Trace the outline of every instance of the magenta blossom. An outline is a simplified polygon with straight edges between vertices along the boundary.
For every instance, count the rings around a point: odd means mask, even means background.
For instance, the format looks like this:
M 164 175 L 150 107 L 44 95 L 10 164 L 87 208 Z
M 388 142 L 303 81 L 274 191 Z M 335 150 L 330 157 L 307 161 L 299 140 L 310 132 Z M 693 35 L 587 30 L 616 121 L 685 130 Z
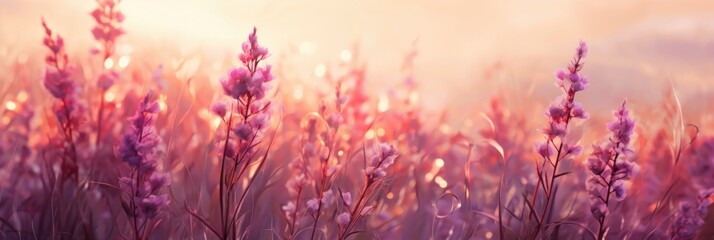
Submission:
M 602 146 L 593 145 L 593 152 L 587 161 L 587 167 L 592 174 L 587 180 L 586 185 L 590 198 L 591 208 L 591 212 L 599 224 L 598 239 L 602 239 L 606 233 L 608 228 L 605 223 L 606 218 L 609 212 L 608 209 L 611 200 L 622 201 L 627 195 L 625 182 L 633 178 L 637 170 L 637 165 L 627 160 L 632 151 L 629 147 L 631 136 L 634 130 L 634 121 L 629 116 L 629 112 L 626 108 L 626 99 L 622 104 L 620 109 L 614 112 L 615 119 L 607 124 L 611 136 L 608 142 Z

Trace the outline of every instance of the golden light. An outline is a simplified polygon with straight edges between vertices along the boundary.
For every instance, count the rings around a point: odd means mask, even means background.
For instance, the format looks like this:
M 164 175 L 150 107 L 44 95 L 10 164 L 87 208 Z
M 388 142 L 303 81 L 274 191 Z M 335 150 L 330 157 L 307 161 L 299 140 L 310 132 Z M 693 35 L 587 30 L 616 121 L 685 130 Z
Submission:
M 343 61 L 347 62 L 351 60 L 352 58 L 352 53 L 348 50 L 344 50 L 340 53 L 340 57 Z
M 489 231 L 487 232 L 486 232 L 485 236 L 487 239 L 491 239 L 493 237 L 493 233 Z
M 338 157 L 339 156 L 343 156 L 344 155 L 344 151 L 340 150 L 337 152 Z
M 327 70 L 325 65 L 323 64 L 318 64 L 315 68 L 314 73 L 317 77 L 321 78 L 325 76 Z
M 377 107 L 379 112 L 384 112 L 388 110 L 390 105 L 389 100 L 386 95 L 381 95 L 379 98 Z
M 435 166 L 439 168 L 443 167 L 444 165 L 444 160 L 440 158 L 437 158 L 434 163 Z
M 393 199 L 394 198 L 394 194 L 391 192 L 390 192 L 386 195 L 387 199 Z
M 437 184 L 438 185 L 442 188 L 446 188 L 448 185 L 447 181 L 440 176 L 437 176 L 434 180 Z
M 12 111 L 16 110 L 17 106 L 17 104 L 16 103 L 12 101 L 7 101 L 5 105 L 7 109 Z
M 114 62 L 111 58 L 107 58 L 104 62 L 104 66 L 106 69 L 110 69 L 114 66 Z
M 377 136 L 381 137 L 385 135 L 386 133 L 385 129 L 383 128 L 378 128 L 376 132 L 377 134 Z
M 303 97 L 303 89 L 302 85 L 296 85 L 294 90 L 293 93 L 293 97 L 297 100 L 301 100 Z
M 118 64 L 120 68 L 126 68 L 130 62 L 130 56 L 126 55 L 119 57 L 119 59 Z
M 219 118 L 215 118 L 211 121 L 210 125 L 211 123 L 211 129 L 217 129 L 221 122 L 221 119 Z
M 375 135 L 375 134 L 374 130 L 371 129 L 369 130 L 365 133 L 365 138 L 368 140 L 374 139 Z
M 161 96 L 160 94 L 159 101 L 160 111 L 166 111 L 167 107 L 166 101 L 167 97 L 167 96 L 162 94 Z
M 28 97 L 28 93 L 25 91 L 24 90 L 20 91 L 17 95 L 17 101 L 21 103 L 23 103 L 27 101 L 29 96 Z
M 424 175 L 424 180 L 427 181 L 431 181 L 431 180 L 434 176 L 435 175 L 431 172 L 429 172 Z
M 113 92 L 107 92 L 104 96 L 104 101 L 109 102 L 113 102 L 115 100 L 115 96 Z

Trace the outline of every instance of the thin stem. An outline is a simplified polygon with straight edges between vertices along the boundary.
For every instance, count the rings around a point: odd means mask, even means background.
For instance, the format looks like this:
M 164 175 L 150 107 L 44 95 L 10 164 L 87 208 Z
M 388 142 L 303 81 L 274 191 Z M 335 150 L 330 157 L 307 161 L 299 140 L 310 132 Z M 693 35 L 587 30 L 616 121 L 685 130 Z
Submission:
M 96 144 L 98 150 L 99 148 L 101 143 L 102 125 L 105 102 L 104 99 L 105 98 L 106 90 L 104 89 L 103 88 L 100 97 L 100 105 L 97 116 L 97 133 Z
M 226 207 L 224 201 L 225 181 L 225 168 L 226 156 L 228 149 L 228 145 L 230 137 L 230 132 L 232 123 L 233 115 L 232 111 L 233 111 L 231 106 L 231 112 L 229 116 L 229 121 L 228 119 L 226 130 L 226 138 L 224 142 L 224 148 L 222 156 L 219 183 L 219 200 L 220 210 L 222 225 L 223 236 L 225 239 L 227 228 L 226 224 L 227 220 L 225 218 L 227 215 L 225 211 Z

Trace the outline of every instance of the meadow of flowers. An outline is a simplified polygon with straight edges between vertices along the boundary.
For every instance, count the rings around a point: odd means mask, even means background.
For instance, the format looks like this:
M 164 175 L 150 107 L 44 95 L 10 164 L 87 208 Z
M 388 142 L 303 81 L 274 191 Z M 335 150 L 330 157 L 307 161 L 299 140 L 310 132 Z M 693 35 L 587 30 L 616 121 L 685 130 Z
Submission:
M 466 105 L 488 106 L 478 114 L 461 119 L 452 119 L 449 106 L 438 112 L 424 109 L 413 61 L 419 48 L 405 54 L 402 65 L 403 81 L 387 95 L 376 95 L 368 86 L 366 62 L 350 54 L 350 61 L 320 71 L 320 89 L 306 89 L 293 83 L 291 75 L 262 40 L 272 38 L 257 28 L 245 33 L 244 42 L 235 44 L 236 59 L 225 60 L 220 77 L 203 73 L 204 66 L 191 67 L 189 62 L 161 62 L 162 56 L 135 56 L 131 63 L 117 52 L 117 43 L 132 32 L 123 30 L 124 16 L 119 0 L 100 0 L 86 19 L 94 23 L 91 33 L 96 44 L 81 54 L 69 54 L 70 50 L 89 46 L 69 46 L 53 19 L 38 19 L 35 29 L 45 35 L 35 46 L 44 53 L 19 62 L 15 56 L 2 56 L 0 70 L 8 81 L 0 82 L 0 239 L 714 239 L 714 137 L 708 112 L 686 113 L 675 88 L 664 89 L 663 102 L 652 105 L 632 96 L 602 112 L 588 109 L 596 103 L 579 100 L 579 96 L 605 80 L 588 78 L 588 59 L 599 58 L 588 50 L 599 47 L 583 41 L 562 48 L 573 49 L 571 56 L 562 56 L 562 70 L 553 69 L 552 85 L 559 91 L 546 106 L 534 99 L 530 106 L 517 107 L 523 96 L 495 91 L 488 103 L 474 102 Z

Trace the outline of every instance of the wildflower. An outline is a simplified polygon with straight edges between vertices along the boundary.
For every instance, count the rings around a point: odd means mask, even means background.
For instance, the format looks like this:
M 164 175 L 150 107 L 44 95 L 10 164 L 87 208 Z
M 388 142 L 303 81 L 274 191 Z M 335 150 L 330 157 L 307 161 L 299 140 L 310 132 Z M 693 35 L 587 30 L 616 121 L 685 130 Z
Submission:
M 387 176 L 386 175 L 386 169 L 393 164 L 397 154 L 395 146 L 384 143 L 381 143 L 378 147 L 377 151 L 378 155 L 372 156 L 371 160 L 365 170 L 366 175 L 373 180 Z
M 147 218 L 151 218 L 155 217 L 160 209 L 168 205 L 170 201 L 165 193 L 161 195 L 150 195 L 142 200 L 140 206 L 142 215 Z
M 329 206 L 334 200 L 334 195 L 332 190 L 331 189 L 324 192 L 323 191 L 322 204 Z
M 591 211 L 594 217 L 599 222 L 599 239 L 603 238 L 607 230 L 605 223 L 607 215 L 607 208 L 612 196 L 615 201 L 622 201 L 626 196 L 625 181 L 631 179 L 635 173 L 637 168 L 637 164 L 627 161 L 628 153 L 631 151 L 628 146 L 634 127 L 634 122 L 629 116 L 628 111 L 625 106 L 627 101 L 624 101 L 619 110 L 615 111 L 614 115 L 615 119 L 607 124 L 611 136 L 609 141 L 603 146 L 593 146 L 593 152 L 587 161 L 587 166 L 593 175 L 588 178 L 588 191 L 590 195 L 591 203 Z
M 293 201 L 289 201 L 288 203 L 283 206 L 282 205 L 282 210 L 284 211 L 287 218 L 290 219 L 295 212 L 296 210 L 295 202 Z
M 45 33 L 43 43 L 50 51 L 45 60 L 47 66 L 43 83 L 46 89 L 57 99 L 52 109 L 59 123 L 64 139 L 64 151 L 65 157 L 61 158 L 62 172 L 64 178 L 72 177 L 77 178 L 79 156 L 78 155 L 76 142 L 84 133 L 81 128 L 85 120 L 86 105 L 78 96 L 80 89 L 70 74 L 67 55 L 64 49 L 64 40 L 60 35 L 54 34 L 43 19 L 42 23 Z
M 556 137 L 560 137 L 561 138 L 565 136 L 567 132 L 567 125 L 566 123 L 562 123 L 556 122 L 552 121 L 554 122 L 550 122 L 550 127 L 543 130 L 543 132 L 548 138 L 548 140 L 552 140 L 556 138 Z
M 567 71 L 561 70 L 557 71 L 555 84 L 562 92 L 546 110 L 545 114 L 548 118 L 548 123 L 547 127 L 541 130 L 547 139 L 543 142 L 536 143 L 536 152 L 544 158 L 543 167 L 547 161 L 553 168 L 550 170 L 536 169 L 539 181 L 550 183 L 541 185 L 544 192 L 545 202 L 543 209 L 539 211 L 545 215 L 550 213 L 549 209 L 551 200 L 556 199 L 556 192 L 554 192 L 555 183 L 558 177 L 563 176 L 558 169 L 560 162 L 567 158 L 571 158 L 580 153 L 581 147 L 565 142 L 565 138 L 568 132 L 568 125 L 573 118 L 587 118 L 588 115 L 581 104 L 575 101 L 576 93 L 584 90 L 588 87 L 589 83 L 588 79 L 580 74 L 583 64 L 583 60 L 587 54 L 587 45 L 581 41 L 576 51 L 575 56 L 572 61 L 567 67 Z M 531 201 L 535 205 L 540 187 L 536 187 Z M 541 230 L 542 223 L 538 221 L 537 226 L 536 237 Z M 539 216 L 543 219 L 548 219 L 550 216 Z M 554 148 L 551 152 L 550 145 Z
M 327 121 L 328 124 L 331 128 L 336 129 L 344 120 L 341 114 L 337 113 L 333 113 L 328 116 Z
M 91 30 L 93 37 L 103 45 L 104 59 L 108 58 L 114 53 L 117 38 L 125 33 L 120 24 L 124 21 L 124 17 L 123 13 L 119 11 L 117 5 L 119 0 L 99 0 L 97 7 L 90 14 L 97 24 Z
M 166 194 L 157 194 L 162 188 L 170 183 L 168 174 L 157 172 L 156 152 L 160 139 L 153 124 L 159 109 L 158 104 L 151 90 L 138 105 L 135 115 L 127 119 L 131 123 L 129 131 L 124 134 L 120 143 L 115 149 L 116 156 L 120 160 L 128 164 L 132 169 L 131 177 L 120 177 L 119 182 L 120 188 L 128 194 L 129 198 L 125 204 L 128 216 L 142 223 L 156 217 L 160 210 L 169 204 L 170 200 Z M 133 229 L 138 236 L 142 235 L 147 224 L 135 224 Z M 136 186 L 140 186 L 137 190 Z
M 218 116 L 222 118 L 224 118 L 228 111 L 228 107 L 226 103 L 224 102 L 217 102 L 211 105 L 211 111 Z
M 268 83 L 274 79 L 271 71 L 272 67 L 270 65 L 264 66 L 259 66 L 259 62 L 270 56 L 267 49 L 259 45 L 257 41 L 257 30 L 254 28 L 253 32 L 249 35 L 249 40 L 243 44 L 243 52 L 238 56 L 244 66 L 240 68 L 234 68 L 228 71 L 228 75 L 222 78 L 220 82 L 226 95 L 238 100 L 262 100 L 265 96 L 265 92 L 270 89 Z
M 78 86 L 76 84 L 67 72 L 48 68 L 45 73 L 45 77 L 43 82 L 45 87 L 55 98 L 60 99 L 64 99 L 74 95 L 77 91 Z
M 674 215 L 674 221 L 673 221 L 669 231 L 671 239 L 681 240 L 686 239 L 693 239 L 696 235 L 701 226 L 705 224 L 704 217 L 707 215 L 708 207 L 711 203 L 711 197 L 714 193 L 714 189 L 710 189 L 701 191 L 696 201 L 686 201 L 679 203 L 677 210 Z
M 119 79 L 119 75 L 117 72 L 113 71 L 109 71 L 109 72 L 102 73 L 99 77 L 98 82 L 98 86 L 103 90 L 107 90 Z
M 344 228 L 349 223 L 351 218 L 349 212 L 343 212 L 337 216 L 336 221 L 341 228 Z
M 233 130 L 236 136 L 238 136 L 241 140 L 246 141 L 251 140 L 249 139 L 253 136 L 254 132 L 253 128 L 248 124 L 245 124 L 241 123 Z
M 555 149 L 550 144 L 546 143 L 536 143 L 536 144 L 535 148 L 539 155 L 540 155 L 545 158 L 548 158 L 554 153 Z
M 306 204 L 308 212 L 313 213 L 313 214 L 316 213 L 319 207 L 319 201 L 317 198 L 313 198 L 313 199 L 308 200 Z

